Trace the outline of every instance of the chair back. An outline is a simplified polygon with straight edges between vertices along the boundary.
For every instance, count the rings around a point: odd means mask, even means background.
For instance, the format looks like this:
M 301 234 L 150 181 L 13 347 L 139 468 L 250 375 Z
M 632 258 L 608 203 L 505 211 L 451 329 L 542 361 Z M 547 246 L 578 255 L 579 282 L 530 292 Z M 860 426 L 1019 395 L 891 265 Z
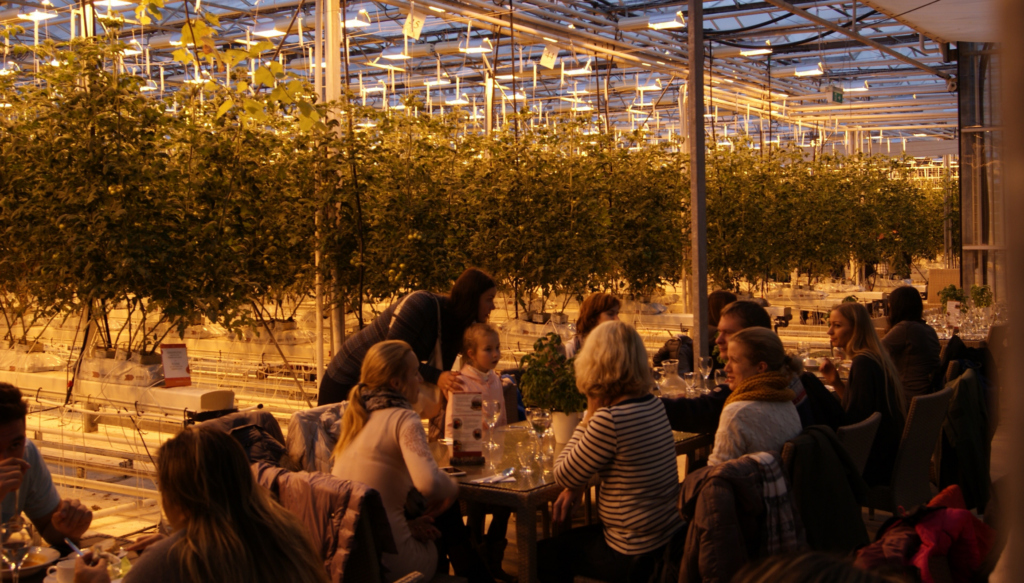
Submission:
M 931 395 L 913 397 L 893 470 L 891 486 L 894 511 L 902 506 L 906 510 L 929 501 L 932 497 L 929 479 L 929 465 L 944 422 L 953 393 L 952 386 Z
M 836 434 L 838 439 L 852 459 L 858 470 L 862 475 L 865 468 L 876 435 L 881 422 L 881 413 L 876 412 L 861 422 L 837 428 Z
M 341 419 L 347 406 L 347 401 L 295 412 L 289 420 L 288 431 L 286 443 L 289 455 L 302 471 L 331 473 L 330 457 L 340 434 Z

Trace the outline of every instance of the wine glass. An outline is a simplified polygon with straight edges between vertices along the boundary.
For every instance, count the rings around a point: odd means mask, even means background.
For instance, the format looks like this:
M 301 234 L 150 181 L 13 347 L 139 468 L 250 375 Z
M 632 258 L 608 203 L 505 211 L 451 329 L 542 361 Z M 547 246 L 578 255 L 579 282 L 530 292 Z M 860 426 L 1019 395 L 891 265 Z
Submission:
M 24 522 L 20 514 L 3 523 L 1 536 L 3 540 L 2 553 L 3 559 L 7 564 L 11 572 L 11 581 L 15 583 L 19 582 L 19 571 L 25 559 L 31 550 L 31 524 Z
M 551 411 L 538 407 L 532 407 L 527 409 L 527 417 L 530 422 L 532 427 L 536 433 L 537 438 L 541 439 L 544 433 L 551 425 Z
M 700 357 L 699 366 L 700 379 L 701 383 L 700 388 L 703 389 L 706 385 L 705 381 L 710 379 L 714 369 L 714 358 L 710 356 Z
M 488 429 L 488 441 L 485 445 L 486 449 L 491 450 L 496 449 L 498 446 L 494 439 L 493 434 L 497 423 L 500 417 L 501 409 L 501 404 L 498 400 L 490 399 L 485 399 L 482 403 L 482 407 L 484 422 Z

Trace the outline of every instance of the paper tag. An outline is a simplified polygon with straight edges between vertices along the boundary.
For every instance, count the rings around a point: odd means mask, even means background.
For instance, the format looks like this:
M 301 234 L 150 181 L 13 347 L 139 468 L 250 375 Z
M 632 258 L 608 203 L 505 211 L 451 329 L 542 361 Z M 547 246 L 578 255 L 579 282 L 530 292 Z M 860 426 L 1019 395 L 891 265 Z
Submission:
M 948 301 L 946 305 L 946 317 L 947 325 L 951 327 L 958 327 L 960 324 L 960 301 Z
M 164 387 L 182 387 L 191 385 L 190 370 L 186 345 L 182 344 L 161 344 L 161 354 L 164 373 Z
M 557 61 L 559 50 L 557 46 L 548 44 L 545 45 L 543 53 L 541 57 L 540 64 L 547 69 L 553 69 Z
M 411 38 L 418 41 L 425 23 L 426 16 L 422 13 L 417 11 L 414 6 L 409 13 L 403 27 L 403 32 L 404 36 Z
M 454 392 L 449 396 L 452 402 L 453 450 L 453 457 L 471 457 L 480 456 L 482 451 L 483 423 L 482 407 L 483 399 L 481 392 L 466 392 L 458 393 Z

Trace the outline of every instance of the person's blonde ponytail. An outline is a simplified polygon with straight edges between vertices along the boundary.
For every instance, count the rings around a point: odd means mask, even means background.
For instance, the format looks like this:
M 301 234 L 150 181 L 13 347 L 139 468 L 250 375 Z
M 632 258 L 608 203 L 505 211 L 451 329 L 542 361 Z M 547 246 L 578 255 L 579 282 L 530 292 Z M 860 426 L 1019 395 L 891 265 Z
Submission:
M 406 353 L 413 352 L 411 346 L 404 341 L 392 340 L 377 343 L 369 349 L 363 360 L 360 381 L 349 393 L 348 406 L 342 418 L 342 425 L 338 441 L 332 454 L 332 458 L 337 458 L 354 439 L 367 423 L 369 414 L 365 406 L 365 391 L 373 391 L 390 388 L 390 381 L 395 378 L 400 378 L 405 375 L 407 366 L 405 362 Z
M 364 427 L 368 419 L 369 415 L 365 408 L 361 390 L 367 385 L 360 383 L 351 389 L 349 394 L 348 405 L 342 419 L 341 428 L 338 441 L 331 456 L 337 458 Z

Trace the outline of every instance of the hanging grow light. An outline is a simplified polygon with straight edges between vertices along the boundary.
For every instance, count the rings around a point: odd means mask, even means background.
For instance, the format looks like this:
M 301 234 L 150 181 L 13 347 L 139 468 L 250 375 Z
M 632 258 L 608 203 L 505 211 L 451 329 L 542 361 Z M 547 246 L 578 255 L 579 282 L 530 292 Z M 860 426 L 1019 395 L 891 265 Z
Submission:
M 476 38 L 474 39 L 466 39 L 460 42 L 458 50 L 460 53 L 471 54 L 484 54 L 493 52 L 490 39 L 484 39 Z
M 648 28 L 656 30 L 676 29 L 685 27 L 685 20 L 682 11 L 678 11 L 674 13 L 651 15 L 648 20 Z
M 58 16 L 56 12 L 45 9 L 49 6 L 52 6 L 49 0 L 44 0 L 43 4 L 43 8 L 39 9 L 38 8 L 28 13 L 19 13 L 18 18 L 22 20 L 27 20 L 37 22 L 43 21 L 54 18 Z
M 273 21 L 256 25 L 253 31 L 253 35 L 260 36 L 266 38 L 271 38 L 285 36 L 289 33 L 291 23 L 291 19 L 287 18 Z
M 147 80 L 144 84 L 140 86 L 140 91 L 147 92 L 153 91 L 157 91 L 159 88 L 157 84 L 154 80 Z
M 736 56 L 749 57 L 773 54 L 773 50 L 770 44 L 770 41 L 766 41 L 766 46 L 762 48 L 748 47 L 716 46 L 713 51 L 715 57 L 723 58 L 738 57 Z
M 460 94 L 462 95 L 456 94 L 454 99 L 444 101 L 446 105 L 454 106 L 461 105 L 467 105 L 470 103 L 466 97 L 467 97 L 465 93 Z
M 20 72 L 20 67 L 16 63 L 12 62 L 7 62 L 0 66 L 0 75 L 11 75 Z
M 405 68 L 387 63 L 381 62 L 379 58 L 372 60 L 366 63 L 366 65 L 385 70 L 397 72 L 404 72 L 407 70 Z
M 363 28 L 371 26 L 370 18 L 367 11 L 364 9 L 357 12 L 347 12 L 342 22 L 346 28 Z
M 407 54 L 403 46 L 396 45 L 396 46 L 389 47 L 383 50 L 381 54 L 382 58 L 390 60 L 405 60 L 411 58 L 411 55 Z

